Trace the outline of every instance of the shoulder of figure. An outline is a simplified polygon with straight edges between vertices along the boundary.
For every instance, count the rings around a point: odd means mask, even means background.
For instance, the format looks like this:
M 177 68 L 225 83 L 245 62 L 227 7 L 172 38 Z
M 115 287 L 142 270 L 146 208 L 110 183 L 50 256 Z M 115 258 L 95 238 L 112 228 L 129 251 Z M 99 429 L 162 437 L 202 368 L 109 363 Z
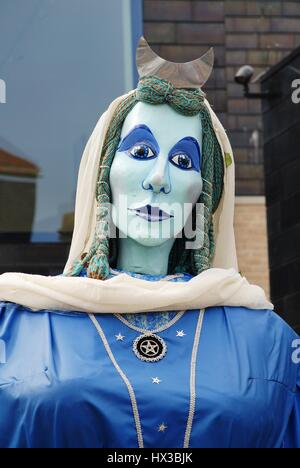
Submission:
M 244 353 L 244 356 L 249 355 L 249 359 L 256 361 L 261 360 L 264 364 L 267 380 L 282 383 L 292 390 L 295 389 L 297 378 L 300 372 L 300 339 L 296 332 L 274 311 L 266 309 L 260 310 L 243 307 L 235 307 L 224 306 L 220 307 L 213 307 L 206 310 L 208 321 L 211 321 L 212 329 L 218 327 L 221 335 L 223 332 L 223 338 L 233 342 L 240 353 Z

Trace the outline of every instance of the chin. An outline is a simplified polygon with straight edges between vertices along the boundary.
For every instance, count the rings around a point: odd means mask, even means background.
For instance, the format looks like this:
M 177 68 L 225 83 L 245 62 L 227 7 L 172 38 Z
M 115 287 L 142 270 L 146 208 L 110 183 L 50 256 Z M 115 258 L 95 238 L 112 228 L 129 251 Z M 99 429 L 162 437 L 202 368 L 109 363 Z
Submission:
M 131 238 L 132 239 L 139 244 L 145 247 L 158 247 L 164 244 L 168 239 L 158 239 L 149 237 L 137 236 L 130 236 Z
M 166 220 L 159 222 L 150 222 L 138 217 L 133 218 L 135 219 L 131 219 L 126 231 L 127 236 L 134 240 L 138 243 L 144 246 L 149 247 L 157 247 L 163 245 L 167 241 L 175 237 L 174 226 L 172 220 Z

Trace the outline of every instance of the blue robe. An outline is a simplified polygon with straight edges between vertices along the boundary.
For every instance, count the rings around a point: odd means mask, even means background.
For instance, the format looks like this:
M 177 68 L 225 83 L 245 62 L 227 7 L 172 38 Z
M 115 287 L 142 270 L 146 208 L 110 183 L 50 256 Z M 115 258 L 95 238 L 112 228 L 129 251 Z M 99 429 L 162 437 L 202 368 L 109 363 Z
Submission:
M 17 304 L 1 302 L 0 307 L 0 447 L 70 447 L 136 448 L 141 440 L 145 448 L 183 448 L 188 421 L 190 421 L 189 447 L 300 447 L 300 367 L 296 362 L 300 355 L 296 347 L 298 337 L 286 323 L 270 310 L 252 310 L 242 307 L 210 307 L 205 310 L 195 361 L 195 397 L 191 421 L 191 380 L 192 356 L 195 346 L 195 333 L 199 324 L 199 310 L 186 311 L 175 323 L 158 334 L 167 343 L 167 354 L 159 362 L 145 362 L 137 358 L 132 349 L 132 343 L 141 333 L 130 327 L 113 314 L 100 314 L 96 316 L 105 337 L 104 342 L 91 320 L 85 313 L 50 311 L 33 312 Z M 175 314 L 157 314 L 127 315 L 129 323 L 147 328 L 168 322 Z M 130 384 L 136 402 L 141 432 L 138 431 L 129 389 L 113 363 L 111 356 Z M 154 279 L 143 274 L 144 279 Z

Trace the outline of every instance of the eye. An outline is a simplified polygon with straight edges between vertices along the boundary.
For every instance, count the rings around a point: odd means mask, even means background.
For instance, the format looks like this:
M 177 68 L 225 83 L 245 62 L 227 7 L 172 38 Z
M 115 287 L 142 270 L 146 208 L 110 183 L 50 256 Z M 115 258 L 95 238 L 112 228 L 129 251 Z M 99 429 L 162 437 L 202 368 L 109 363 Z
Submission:
M 181 169 L 185 170 L 192 169 L 193 167 L 192 161 L 190 157 L 184 153 L 179 153 L 177 154 L 176 154 L 170 158 L 170 162 Z
M 134 146 L 128 151 L 128 153 L 129 155 L 136 159 L 142 159 L 140 160 L 150 159 L 154 157 L 155 155 L 152 149 L 146 144 L 138 144 Z

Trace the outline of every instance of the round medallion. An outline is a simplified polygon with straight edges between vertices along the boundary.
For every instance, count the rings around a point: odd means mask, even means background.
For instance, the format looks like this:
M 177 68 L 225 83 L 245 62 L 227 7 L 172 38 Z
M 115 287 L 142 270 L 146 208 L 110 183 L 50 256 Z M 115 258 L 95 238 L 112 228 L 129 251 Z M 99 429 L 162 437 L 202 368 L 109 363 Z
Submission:
M 167 351 L 167 346 L 163 339 L 156 335 L 153 334 L 149 335 L 142 335 L 136 338 L 133 343 L 133 350 L 136 356 L 140 359 L 144 361 L 151 362 L 155 362 L 161 360 L 165 355 Z

